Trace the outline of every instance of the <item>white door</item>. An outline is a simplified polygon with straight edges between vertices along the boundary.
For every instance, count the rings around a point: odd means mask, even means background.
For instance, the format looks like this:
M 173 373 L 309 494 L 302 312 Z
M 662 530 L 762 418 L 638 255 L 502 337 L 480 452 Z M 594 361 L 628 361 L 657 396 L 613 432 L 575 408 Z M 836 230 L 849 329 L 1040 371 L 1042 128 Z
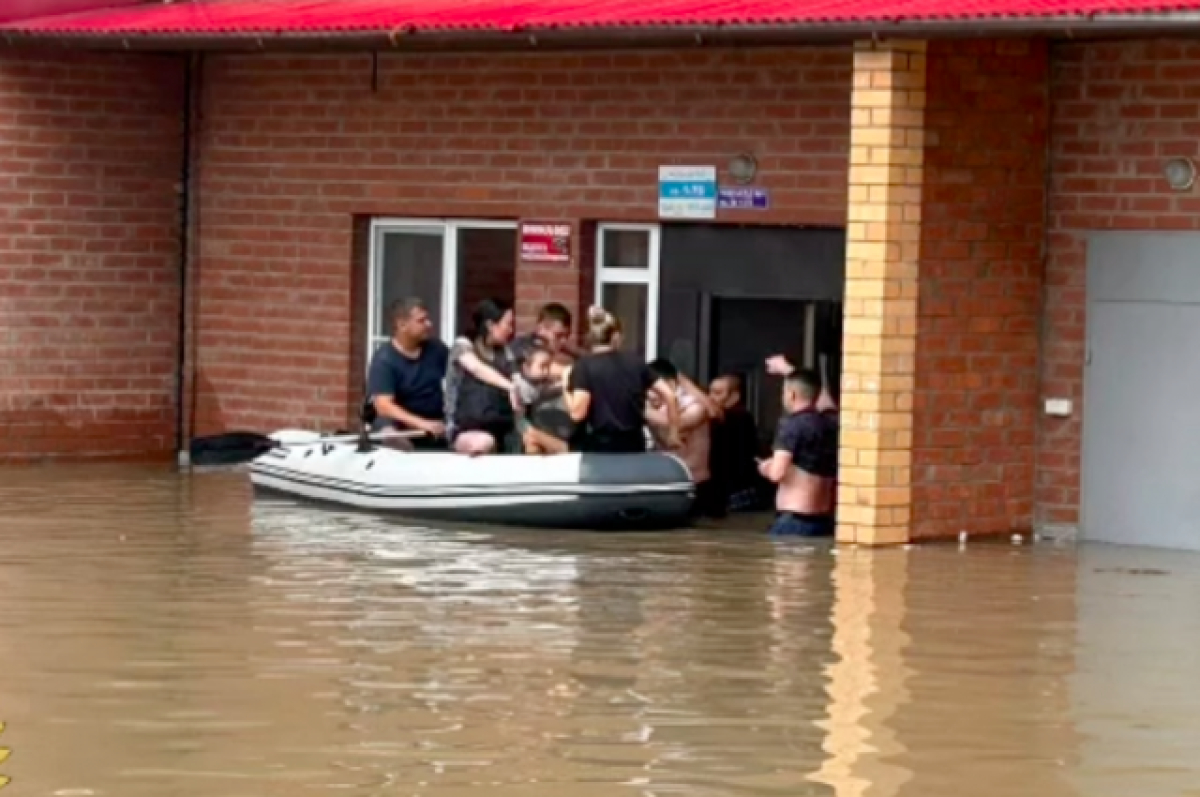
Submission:
M 597 237 L 595 302 L 619 319 L 622 327 L 625 349 L 636 352 L 650 362 L 657 357 L 660 254 L 660 228 L 656 225 L 630 224 L 600 224 Z M 586 319 L 581 325 L 583 330 L 587 329 Z
M 1085 539 L 1125 544 L 1200 550 L 1200 234 L 1104 233 L 1090 237 L 1088 251 L 1088 363 L 1086 367 L 1083 424 L 1082 533 Z

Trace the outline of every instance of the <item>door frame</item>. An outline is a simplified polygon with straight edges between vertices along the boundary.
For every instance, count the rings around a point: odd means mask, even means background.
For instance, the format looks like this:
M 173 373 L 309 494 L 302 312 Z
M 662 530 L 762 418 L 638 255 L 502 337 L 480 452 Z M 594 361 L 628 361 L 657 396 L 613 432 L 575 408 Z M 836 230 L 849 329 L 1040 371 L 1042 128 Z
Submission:
M 701 326 L 697 341 L 698 352 L 711 352 L 712 339 L 713 305 L 719 301 L 792 301 L 806 304 L 803 320 L 805 341 L 802 363 L 794 364 L 798 368 L 817 369 L 815 332 L 816 328 L 816 305 L 820 302 L 832 301 L 824 299 L 804 299 L 754 293 L 738 293 L 701 291 L 700 296 L 700 320 Z M 699 357 L 697 371 L 699 376 L 705 383 L 715 377 L 711 374 L 707 357 Z
M 518 230 L 518 220 L 400 217 L 377 217 L 370 221 L 368 252 L 368 315 L 366 360 L 368 365 L 378 343 L 386 338 L 377 334 L 383 310 L 379 305 L 382 271 L 379 258 L 383 236 L 389 233 L 404 233 L 442 236 L 442 290 L 439 298 L 441 327 L 437 332 L 443 341 L 452 341 L 455 334 L 455 322 L 457 318 L 458 278 L 458 233 L 462 230 L 491 229 Z
M 608 284 L 645 285 L 647 290 L 645 329 L 646 339 L 645 343 L 647 362 L 657 359 L 658 354 L 660 277 L 661 265 L 661 225 L 654 223 L 618 223 L 600 222 L 596 228 L 596 250 L 594 290 L 595 304 L 601 304 L 603 297 L 603 287 Z M 612 267 L 604 267 L 604 237 L 607 231 L 620 232 L 640 232 L 648 234 L 648 248 L 647 267 L 643 269 Z

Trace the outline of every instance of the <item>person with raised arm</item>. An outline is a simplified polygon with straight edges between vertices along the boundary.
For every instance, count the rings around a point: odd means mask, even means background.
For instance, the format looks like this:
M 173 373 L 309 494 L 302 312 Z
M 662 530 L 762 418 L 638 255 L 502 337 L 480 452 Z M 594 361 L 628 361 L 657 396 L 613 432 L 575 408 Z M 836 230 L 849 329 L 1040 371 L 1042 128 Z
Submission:
M 833 421 L 817 408 L 821 380 L 809 370 L 799 370 L 786 377 L 783 389 L 783 405 L 786 415 L 780 420 L 771 457 L 760 461 L 759 468 L 762 476 L 778 486 L 776 500 L 777 516 L 769 532 L 776 535 L 827 536 L 834 533 L 834 491 L 837 475 L 836 429 Z

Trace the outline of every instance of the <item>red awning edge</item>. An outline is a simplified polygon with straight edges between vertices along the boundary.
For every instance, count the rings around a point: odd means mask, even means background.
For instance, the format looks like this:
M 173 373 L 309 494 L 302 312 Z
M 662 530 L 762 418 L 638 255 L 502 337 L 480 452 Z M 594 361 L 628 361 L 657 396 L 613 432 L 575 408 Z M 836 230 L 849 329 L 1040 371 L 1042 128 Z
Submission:
M 403 40 L 418 38 L 428 41 L 491 41 L 532 36 L 544 41 L 699 36 L 873 35 L 962 35 L 1013 32 L 1060 33 L 1084 28 L 1117 32 L 1200 28 L 1200 0 L 473 0 L 182 0 L 15 20 L 0 25 L 0 35 L 8 42 L 57 40 L 103 43 L 179 45 L 185 43 L 287 42 L 296 44 L 343 41 L 398 46 Z

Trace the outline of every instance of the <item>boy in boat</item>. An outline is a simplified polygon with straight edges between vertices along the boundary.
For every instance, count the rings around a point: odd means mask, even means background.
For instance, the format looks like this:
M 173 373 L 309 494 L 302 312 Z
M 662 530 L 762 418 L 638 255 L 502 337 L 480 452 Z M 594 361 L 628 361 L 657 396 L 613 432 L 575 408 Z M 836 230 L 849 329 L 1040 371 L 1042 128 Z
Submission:
M 567 452 L 567 443 L 574 426 L 565 408 L 561 380 L 556 380 L 552 374 L 553 354 L 549 347 L 537 337 L 519 356 L 519 371 L 513 378 L 513 403 L 518 415 L 517 429 L 521 435 L 524 452 L 528 454 L 558 454 Z
M 837 476 L 837 443 L 836 422 L 817 407 L 821 387 L 819 378 L 809 370 L 794 371 L 786 377 L 783 389 L 783 405 L 786 415 L 780 420 L 771 458 L 759 461 L 760 473 L 768 480 L 778 485 L 776 500 L 777 517 L 769 531 L 776 535 L 827 536 L 834 532 L 834 488 Z

